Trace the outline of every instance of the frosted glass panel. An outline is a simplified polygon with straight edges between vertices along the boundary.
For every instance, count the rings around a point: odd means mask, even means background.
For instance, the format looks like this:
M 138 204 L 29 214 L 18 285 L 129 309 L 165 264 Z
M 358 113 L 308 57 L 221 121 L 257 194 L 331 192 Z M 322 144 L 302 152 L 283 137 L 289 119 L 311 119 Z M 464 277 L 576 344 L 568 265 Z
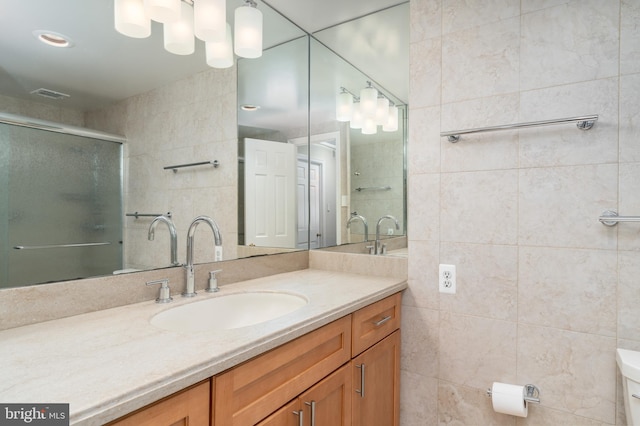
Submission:
M 0 183 L 2 187 L 0 191 L 0 239 L 3 243 L 0 252 L 0 287 L 10 287 L 108 274 L 122 267 L 122 243 L 121 144 L 5 124 L 0 124 Z M 94 244 L 103 245 L 71 247 L 51 247 L 47 246 Z M 25 249 L 16 249 L 17 245 Z

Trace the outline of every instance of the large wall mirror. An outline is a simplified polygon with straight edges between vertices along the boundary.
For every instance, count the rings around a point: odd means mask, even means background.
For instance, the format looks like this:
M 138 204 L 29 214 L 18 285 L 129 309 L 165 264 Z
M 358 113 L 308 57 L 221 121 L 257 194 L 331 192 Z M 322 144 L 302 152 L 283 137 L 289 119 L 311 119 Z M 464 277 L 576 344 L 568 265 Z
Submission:
M 390 213 L 400 219 L 400 231 L 384 229 L 384 235 L 405 233 L 404 156 L 407 90 L 395 88 L 408 86 L 408 52 L 401 53 L 402 64 L 385 37 L 401 35 L 400 44 L 408 51 L 408 2 L 314 34 L 310 36 L 265 3 L 257 4 L 264 15 L 264 55 L 258 60 L 239 59 L 233 68 L 221 70 L 206 67 L 203 43 L 197 43 L 194 56 L 176 56 L 162 50 L 162 28 L 154 23 L 149 39 L 130 39 L 113 31 L 113 1 L 88 2 L 81 0 L 56 1 L 38 0 L 27 2 L 4 2 L 0 8 L 0 57 L 16 59 L 5 63 L 0 70 L 0 111 L 124 136 L 126 140 L 111 167 L 100 160 L 109 157 L 98 148 L 91 150 L 97 168 L 117 170 L 122 178 L 120 189 L 106 191 L 92 179 L 86 179 L 86 187 L 75 192 L 59 191 L 68 201 L 67 212 L 98 194 L 115 193 L 116 201 L 98 201 L 91 210 L 104 212 L 105 202 L 116 209 L 115 222 L 121 224 L 121 239 L 111 237 L 123 262 L 66 277 L 42 273 L 33 281 L 21 281 L 22 273 L 8 271 L 16 265 L 37 270 L 37 257 L 51 262 L 53 251 L 30 251 L 31 259 L 15 261 L 12 241 L 0 250 L 0 288 L 112 273 L 115 269 L 126 272 L 171 266 L 169 229 L 160 224 L 152 242 L 147 237 L 152 218 L 133 214 L 170 214 L 178 233 L 178 260 L 184 263 L 187 227 L 198 214 L 212 216 L 222 228 L 224 260 L 254 255 L 328 246 L 360 241 L 364 237 L 359 222 L 345 228 L 352 212 L 367 217 L 373 229 L 377 217 Z M 293 239 L 265 243 L 247 238 L 245 165 L 247 140 L 268 141 L 290 146 L 294 180 Z M 366 135 L 335 119 L 335 98 L 343 86 L 357 93 L 370 80 L 400 108 L 401 129 L 394 134 Z M 0 194 L 0 238 L 9 242 L 12 222 L 21 216 L 14 212 L 8 196 L 11 178 L 3 167 Z M 53 49 L 39 43 L 32 32 L 47 29 L 71 36 L 75 45 L 70 49 Z M 196 234 L 196 263 L 213 261 L 213 236 L 203 229 Z M 29 198 L 29 212 L 43 212 L 35 221 L 43 223 L 52 201 L 35 195 Z M 344 37 L 353 41 L 351 48 L 379 57 L 379 62 L 359 62 L 358 54 L 349 59 Z M 166 166 L 213 160 L 220 165 L 173 171 Z M 42 88 L 72 95 L 61 100 L 43 98 L 29 92 Z M 82 219 L 74 221 L 82 227 L 104 232 L 104 222 Z M 229 22 L 235 8 L 243 4 L 242 0 L 227 0 Z M 394 63 L 394 71 L 377 76 L 382 64 Z M 11 151 L 3 149 L 1 160 L 12 164 Z M 375 26 L 387 31 L 375 39 Z M 68 152 L 89 151 L 89 147 L 71 148 Z M 355 30 L 367 40 L 351 39 Z M 63 154 L 60 170 L 70 166 Z M 0 143 L 10 143 L 6 134 L 0 134 Z M 102 255 L 93 253 L 92 268 Z M 74 250 L 88 250 L 81 248 L 65 248 L 75 258 Z M 27 160 L 26 175 L 34 164 Z M 318 177 L 309 187 L 309 175 Z M 32 246 L 49 243 L 32 241 Z M 59 224 L 44 224 L 51 229 Z M 390 26 L 399 30 L 389 33 Z
M 392 216 L 398 220 L 398 230 L 393 221 L 382 222 L 380 232 L 385 237 L 406 235 L 406 198 L 405 147 L 407 123 L 406 107 L 408 92 L 408 34 L 409 4 L 404 3 L 325 29 L 276 47 L 258 60 L 240 61 L 238 65 L 239 143 L 239 179 L 244 183 L 239 189 L 239 243 L 247 253 L 259 253 L 274 246 L 286 249 L 331 247 L 366 240 L 364 222 L 367 221 L 368 240 L 373 240 L 377 222 L 382 216 Z M 369 86 L 376 87 L 379 99 L 398 107 L 398 126 L 391 131 L 380 123 L 367 133 L 352 120 L 338 121 L 336 115 L 337 99 L 340 92 L 351 92 L 357 101 L 361 90 Z M 253 162 L 269 161 L 270 156 L 286 156 L 295 167 L 280 171 L 255 166 Z M 264 194 L 281 194 L 283 199 L 269 205 L 273 197 Z M 278 177 L 284 185 L 277 187 Z M 359 220 L 350 222 L 355 215 Z

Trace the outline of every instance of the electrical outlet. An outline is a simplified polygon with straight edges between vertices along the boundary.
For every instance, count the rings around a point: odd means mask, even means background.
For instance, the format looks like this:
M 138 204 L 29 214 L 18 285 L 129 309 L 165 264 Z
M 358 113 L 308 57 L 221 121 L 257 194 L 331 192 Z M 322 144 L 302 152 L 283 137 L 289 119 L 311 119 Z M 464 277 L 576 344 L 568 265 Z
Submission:
M 439 264 L 439 291 L 443 293 L 456 294 L 456 269 L 455 265 L 443 264 Z

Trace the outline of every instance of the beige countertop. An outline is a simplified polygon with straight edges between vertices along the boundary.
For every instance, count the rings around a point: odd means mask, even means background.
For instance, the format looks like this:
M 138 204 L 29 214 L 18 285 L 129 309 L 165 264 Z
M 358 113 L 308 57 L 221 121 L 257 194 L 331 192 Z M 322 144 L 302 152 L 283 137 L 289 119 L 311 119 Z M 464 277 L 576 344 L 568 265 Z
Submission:
M 173 303 L 163 305 L 146 302 L 0 331 L 0 403 L 70 403 L 71 425 L 98 425 L 110 421 L 223 371 L 235 365 L 311 331 L 367 305 L 406 288 L 406 282 L 401 279 L 308 269 L 241 282 L 222 287 L 220 292 L 213 295 L 200 291 L 195 299 L 183 299 L 175 294 Z M 232 330 L 218 330 L 213 323 L 208 331 L 194 332 L 173 332 L 160 329 L 149 324 L 150 317 L 164 310 L 203 299 L 254 290 L 287 292 L 304 296 L 309 302 L 306 306 L 279 318 L 260 324 Z

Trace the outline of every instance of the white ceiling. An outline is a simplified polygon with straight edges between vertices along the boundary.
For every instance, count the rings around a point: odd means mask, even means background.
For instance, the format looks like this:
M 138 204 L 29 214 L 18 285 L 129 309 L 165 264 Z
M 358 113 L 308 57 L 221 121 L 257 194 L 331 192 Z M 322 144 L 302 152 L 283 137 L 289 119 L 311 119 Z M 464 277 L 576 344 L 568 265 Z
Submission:
M 372 13 L 399 4 L 408 2 L 405 0 L 288 0 L 266 0 L 268 4 L 294 22 L 308 33 L 313 33 Z
M 92 109 L 144 92 L 207 69 L 204 56 L 204 43 L 197 41 L 195 55 L 179 56 L 166 52 L 162 45 L 162 27 L 154 22 L 151 37 L 144 39 L 132 39 L 117 33 L 113 26 L 113 0 L 0 0 L 0 94 L 44 102 L 52 102 L 72 108 Z M 345 26 L 335 27 L 317 33 L 316 37 L 402 100 L 407 101 L 408 83 L 408 11 L 399 25 L 389 21 L 351 20 L 405 1 L 392 0 L 268 0 L 268 3 L 306 31 L 313 32 L 350 20 Z M 302 31 L 259 0 L 258 6 L 264 15 L 264 47 L 268 48 L 303 35 Z M 38 42 L 32 32 L 36 30 L 49 30 L 67 35 L 74 41 L 74 47 L 67 49 L 53 48 Z M 63 101 L 51 101 L 28 93 L 41 87 L 70 94 L 70 98 Z M 228 20 L 232 22 L 233 9 L 245 3 L 241 0 L 227 0 Z

